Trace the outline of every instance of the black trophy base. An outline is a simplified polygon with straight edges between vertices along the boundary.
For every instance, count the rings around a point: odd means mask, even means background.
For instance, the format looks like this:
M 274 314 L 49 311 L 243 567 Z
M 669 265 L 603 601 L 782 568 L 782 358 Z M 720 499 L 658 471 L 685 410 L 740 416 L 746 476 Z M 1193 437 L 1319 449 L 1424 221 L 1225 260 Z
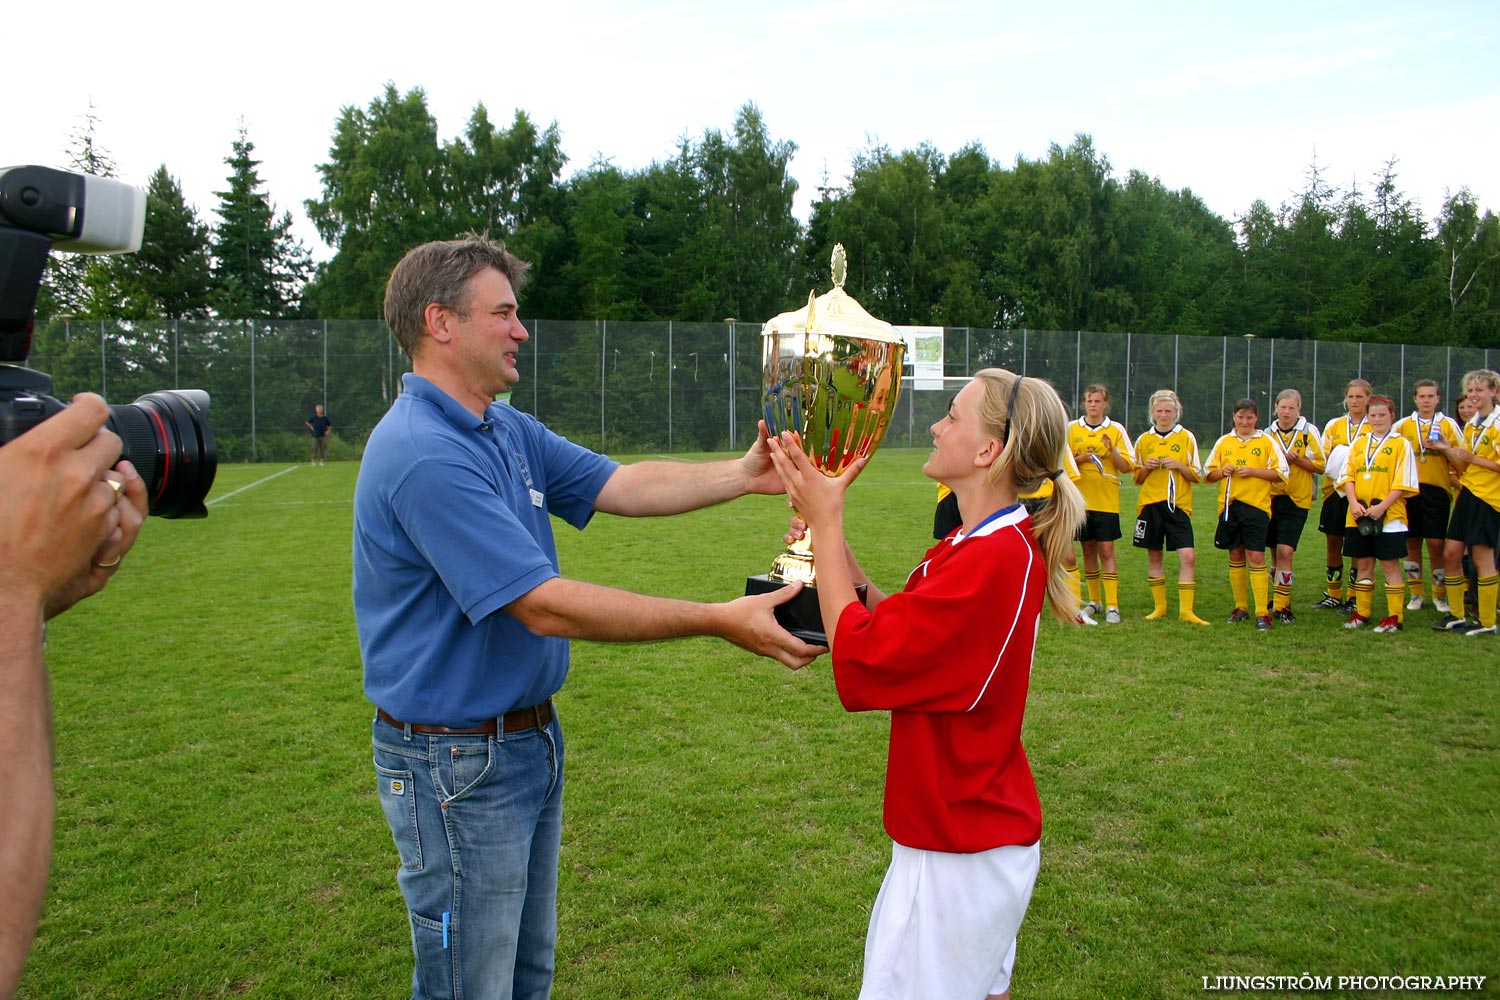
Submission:
M 828 639 L 822 618 L 816 587 L 805 585 L 796 596 L 775 608 L 776 619 L 789 633 L 810 644 L 828 646 Z M 773 592 L 789 585 L 762 575 L 747 577 L 745 592 L 747 596 Z M 862 604 L 866 601 L 867 585 L 856 585 L 856 591 Z

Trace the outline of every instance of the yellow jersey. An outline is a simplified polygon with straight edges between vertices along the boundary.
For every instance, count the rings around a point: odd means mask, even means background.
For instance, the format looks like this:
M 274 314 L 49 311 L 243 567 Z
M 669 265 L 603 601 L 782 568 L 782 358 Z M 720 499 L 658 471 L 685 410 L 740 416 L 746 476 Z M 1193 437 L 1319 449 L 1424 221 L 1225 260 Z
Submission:
M 1138 469 L 1142 467 L 1152 458 L 1169 458 L 1184 464 L 1190 470 L 1189 474 L 1159 467 L 1150 470 L 1139 486 L 1137 516 L 1148 505 L 1165 501 L 1170 509 L 1192 514 L 1192 486 L 1202 480 L 1202 470 L 1197 441 L 1194 434 L 1177 423 L 1173 428 L 1164 433 L 1157 431 L 1154 425 L 1146 430 L 1135 442 L 1134 459 Z
M 1367 429 L 1367 419 L 1363 418 L 1356 424 L 1347 414 L 1329 421 L 1325 426 L 1321 443 L 1325 459 L 1331 462 L 1334 458 L 1334 450 L 1341 446 L 1349 448 L 1357 437 Z M 1323 479 L 1321 495 L 1325 500 L 1335 489 L 1337 476 L 1331 473 Z
M 1495 407 L 1488 416 L 1483 418 L 1478 414 L 1471 418 L 1467 431 L 1472 442 L 1469 449 L 1475 456 L 1493 462 L 1500 462 L 1500 407 Z M 1464 470 L 1460 480 L 1460 487 L 1466 489 L 1493 508 L 1500 510 L 1500 473 L 1470 463 Z
M 1076 462 L 1081 473 L 1079 485 L 1088 511 L 1118 514 L 1120 509 L 1120 473 L 1133 471 L 1134 465 L 1132 442 L 1122 425 L 1107 418 L 1097 427 L 1090 425 L 1081 417 L 1069 423 L 1068 445 L 1070 453 L 1085 455 L 1085 460 Z M 1124 455 L 1127 462 L 1125 469 L 1117 469 L 1111 453 L 1112 448 Z
M 1338 481 L 1336 488 L 1347 494 L 1346 486 L 1352 482 L 1357 497 L 1366 507 L 1382 501 L 1394 489 L 1402 493 L 1388 508 L 1384 518 L 1382 531 L 1404 530 L 1407 524 L 1405 498 L 1418 493 L 1417 467 L 1409 440 L 1393 429 L 1380 439 L 1368 430 L 1359 436 L 1352 447 L 1344 475 Z M 1346 527 L 1354 528 L 1356 519 L 1351 511 L 1346 517 Z
M 1427 448 L 1432 433 L 1436 433 L 1451 446 L 1464 446 L 1464 436 L 1456 421 L 1437 411 L 1431 419 L 1424 419 L 1416 411 L 1396 422 L 1393 430 L 1405 437 L 1410 444 L 1416 461 L 1418 483 L 1438 486 L 1453 493 L 1449 461 L 1444 453 Z
M 1288 474 L 1286 482 L 1271 483 L 1271 496 L 1289 495 L 1298 507 L 1309 510 L 1312 504 L 1316 476 L 1324 471 L 1326 459 L 1320 435 L 1316 427 L 1300 415 L 1290 431 L 1283 431 L 1275 421 L 1264 430 L 1281 454 L 1287 466 Z M 1314 463 L 1315 470 L 1308 470 L 1291 462 L 1289 455 L 1298 455 Z
M 1232 432 L 1224 435 L 1217 441 L 1205 466 L 1205 475 L 1224 467 L 1235 466 L 1271 470 L 1284 484 L 1288 477 L 1286 462 L 1270 437 L 1263 432 L 1257 431 L 1250 438 L 1242 439 Z M 1218 482 L 1218 514 L 1225 517 L 1230 504 L 1236 500 L 1253 506 L 1270 516 L 1271 511 L 1272 481 L 1256 477 L 1225 476 Z

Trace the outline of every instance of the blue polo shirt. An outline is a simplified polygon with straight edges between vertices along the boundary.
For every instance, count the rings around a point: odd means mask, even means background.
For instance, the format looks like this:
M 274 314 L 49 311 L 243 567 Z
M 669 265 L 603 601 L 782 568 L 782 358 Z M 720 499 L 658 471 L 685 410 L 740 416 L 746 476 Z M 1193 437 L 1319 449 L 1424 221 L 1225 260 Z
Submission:
M 353 596 L 368 699 L 395 717 L 408 722 L 465 727 L 541 701 L 561 689 L 570 662 L 568 641 L 532 634 L 503 608 L 560 571 L 549 514 L 582 529 L 592 516 L 595 498 L 618 465 L 549 431 L 536 419 L 501 403 L 489 405 L 482 422 L 428 380 L 407 373 L 403 392 L 373 431 L 365 448 L 354 497 Z

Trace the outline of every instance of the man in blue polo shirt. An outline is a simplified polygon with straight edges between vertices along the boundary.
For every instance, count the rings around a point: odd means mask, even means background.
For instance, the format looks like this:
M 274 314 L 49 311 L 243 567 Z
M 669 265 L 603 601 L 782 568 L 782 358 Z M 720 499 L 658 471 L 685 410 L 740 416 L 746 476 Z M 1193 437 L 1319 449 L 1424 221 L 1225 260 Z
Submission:
M 551 697 L 566 679 L 570 638 L 626 642 L 711 634 L 797 669 L 825 650 L 801 642 L 776 624 L 773 609 L 797 588 L 713 605 L 645 596 L 562 578 L 548 515 L 582 529 L 596 510 L 629 517 L 675 514 L 746 495 L 785 491 L 769 459 L 763 423 L 756 443 L 741 459 L 707 463 L 645 462 L 624 467 L 558 437 L 530 416 L 493 400 L 517 383 L 516 353 L 529 336 L 519 319 L 517 298 L 529 268 L 492 239 L 472 236 L 422 245 L 408 253 L 391 274 L 385 298 L 385 320 L 412 361 L 413 374 L 366 444 L 354 500 L 353 589 L 367 695 L 377 708 L 372 730 L 379 795 L 402 862 L 397 877 L 407 904 L 414 951 L 413 996 L 501 1000 L 549 997 L 554 965 L 563 754 L 562 733 Z

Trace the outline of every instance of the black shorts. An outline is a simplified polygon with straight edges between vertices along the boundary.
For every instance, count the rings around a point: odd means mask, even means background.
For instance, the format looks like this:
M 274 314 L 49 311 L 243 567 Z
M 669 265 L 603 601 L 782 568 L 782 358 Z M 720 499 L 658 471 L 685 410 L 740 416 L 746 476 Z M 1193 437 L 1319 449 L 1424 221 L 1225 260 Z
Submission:
M 1407 554 L 1406 543 L 1408 532 L 1404 531 L 1392 532 L 1382 531 L 1373 535 L 1365 535 L 1356 530 L 1350 530 L 1344 537 L 1342 554 L 1351 558 L 1372 557 L 1379 561 L 1404 560 Z
M 1466 488 L 1461 488 L 1453 507 L 1452 515 L 1446 535 L 1447 539 L 1462 541 L 1467 545 L 1480 545 L 1492 548 L 1500 548 L 1500 513 L 1484 501 L 1479 499 Z
M 1336 491 L 1324 499 L 1320 512 L 1318 530 L 1327 535 L 1342 537 L 1345 533 L 1346 520 L 1348 511 L 1348 501 L 1346 496 L 1340 492 Z
M 1272 497 L 1272 510 L 1268 533 L 1268 542 L 1273 546 L 1285 545 L 1292 550 L 1296 549 L 1308 516 L 1308 509 L 1299 506 L 1289 495 L 1282 494 Z
M 1243 548 L 1248 550 L 1264 552 L 1269 531 L 1270 518 L 1266 513 L 1255 507 L 1242 501 L 1232 500 L 1228 512 L 1228 518 L 1220 517 L 1217 522 L 1214 543 L 1215 547 L 1221 549 Z
M 962 524 L 956 494 L 950 492 L 936 504 L 934 516 L 933 537 L 938 540 L 944 539 Z
M 1121 537 L 1119 513 L 1111 513 L 1089 510 L 1078 532 L 1077 541 L 1111 542 Z
M 1419 485 L 1419 493 L 1406 499 L 1408 537 L 1414 539 L 1440 539 L 1445 538 L 1452 507 L 1451 497 L 1448 490 L 1439 486 L 1424 483 Z
M 1150 551 L 1173 550 L 1194 548 L 1194 533 L 1191 517 L 1181 509 L 1169 509 L 1166 501 L 1160 501 L 1141 508 L 1134 527 L 1133 545 Z

